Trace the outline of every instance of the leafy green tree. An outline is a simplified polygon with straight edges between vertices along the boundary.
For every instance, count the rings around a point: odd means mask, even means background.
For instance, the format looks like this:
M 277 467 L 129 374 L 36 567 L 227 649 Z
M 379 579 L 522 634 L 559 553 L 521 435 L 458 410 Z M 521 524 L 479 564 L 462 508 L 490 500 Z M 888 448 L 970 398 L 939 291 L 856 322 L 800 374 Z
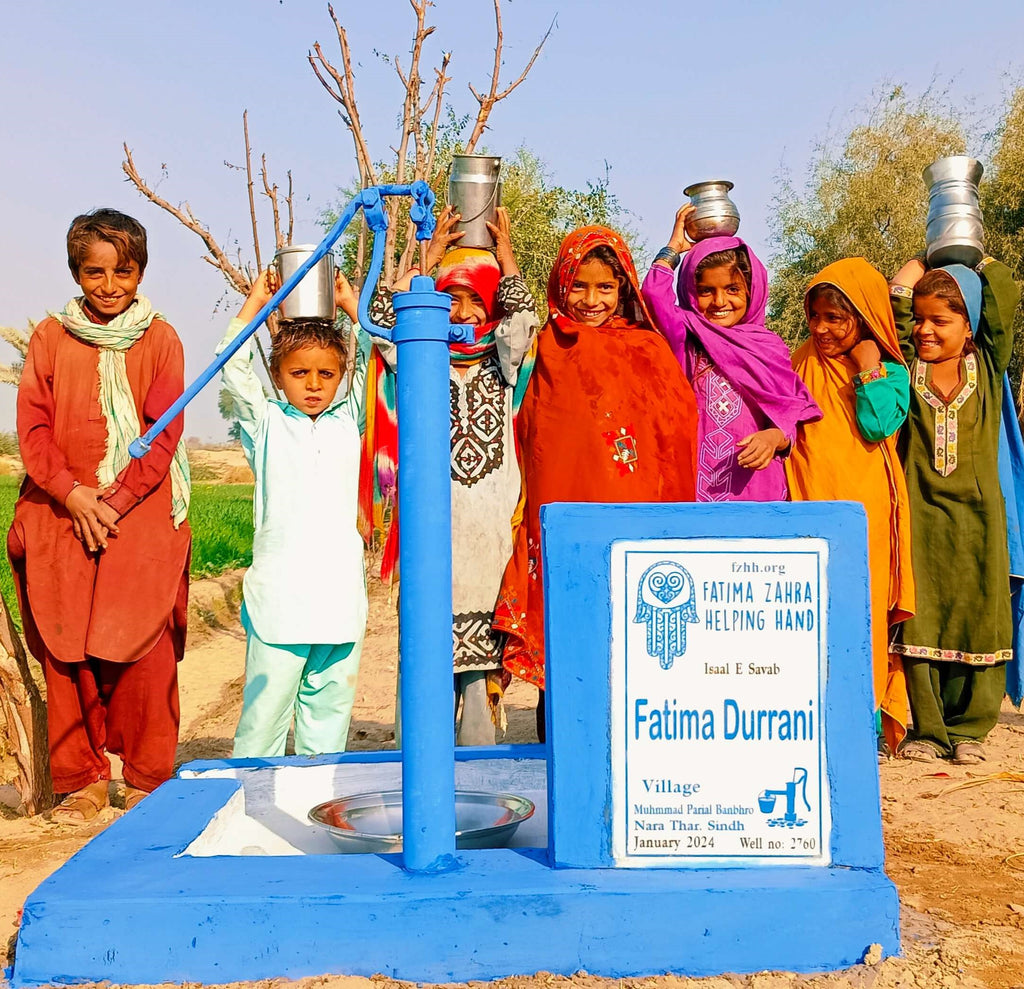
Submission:
M 773 276 L 769 318 L 774 328 L 793 344 L 805 334 L 803 298 L 809 279 L 828 263 L 839 258 L 862 255 L 889 277 L 909 257 L 923 249 L 928 197 L 920 174 L 927 165 L 942 155 L 965 153 L 966 113 L 928 95 L 913 100 L 898 86 L 878 100 L 864 121 L 854 126 L 838 151 L 825 142 L 817 146 L 807 187 L 800 193 L 786 180 L 774 205 L 772 227 L 776 251 L 772 259 Z M 1003 107 L 1000 120 L 975 153 L 985 162 L 986 170 L 980 189 L 988 252 L 1010 266 L 1018 280 L 1024 284 L 1024 86 L 1013 92 Z M 1019 407 L 1024 407 L 1020 392 L 1024 370 L 1024 305 L 1017 315 L 1015 347 L 1010 372 Z
M 876 102 L 863 121 L 854 126 L 839 149 L 826 142 L 816 148 L 806 189 L 798 191 L 787 178 L 773 206 L 772 231 L 776 252 L 771 260 L 772 282 L 768 317 L 773 328 L 792 344 L 806 334 L 803 300 L 808 282 L 821 268 L 840 258 L 862 255 L 889 278 L 906 259 L 923 249 L 928 194 L 922 179 L 922 170 L 942 155 L 965 153 L 965 130 L 954 112 L 927 94 L 917 99 L 909 98 L 902 87 L 895 87 Z
M 998 144 L 981 185 L 981 202 L 985 219 L 986 247 L 989 253 L 1003 261 L 1013 270 L 1018 282 L 1024 284 L 1024 88 L 1018 88 L 1009 99 L 1004 116 L 996 133 Z M 1010 376 L 1018 395 L 1018 409 L 1024 408 L 1024 396 L 1020 392 L 1024 370 L 1024 306 L 1017 312 L 1014 354 L 1010 369 Z
M 529 149 L 522 147 L 504 164 L 505 176 L 503 203 L 509 210 L 513 243 L 518 264 L 540 307 L 544 308 L 548 278 L 561 243 L 567 233 L 581 226 L 599 224 L 613 227 L 626 239 L 634 253 L 642 254 L 646 246 L 630 223 L 630 214 L 611 190 L 609 169 L 600 179 L 587 182 L 584 189 L 572 189 L 552 184 L 544 163 Z

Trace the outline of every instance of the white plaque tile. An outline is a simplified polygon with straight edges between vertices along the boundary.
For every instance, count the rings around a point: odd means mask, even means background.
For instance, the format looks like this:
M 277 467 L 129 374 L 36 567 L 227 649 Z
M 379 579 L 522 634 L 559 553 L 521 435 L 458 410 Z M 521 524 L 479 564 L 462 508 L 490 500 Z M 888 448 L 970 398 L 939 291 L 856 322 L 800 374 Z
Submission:
M 613 855 L 616 865 L 640 867 L 712 867 L 763 864 L 829 864 L 830 824 L 823 715 L 826 672 L 827 540 L 816 538 L 625 540 L 613 543 L 611 559 L 612 647 L 611 651 Z

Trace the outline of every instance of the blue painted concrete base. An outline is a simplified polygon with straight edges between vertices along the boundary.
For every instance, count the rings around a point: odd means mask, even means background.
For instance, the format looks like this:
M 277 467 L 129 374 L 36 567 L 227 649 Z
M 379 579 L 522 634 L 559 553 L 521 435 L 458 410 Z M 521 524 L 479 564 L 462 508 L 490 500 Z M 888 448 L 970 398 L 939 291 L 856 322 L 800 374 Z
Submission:
M 874 942 L 890 955 L 899 951 L 897 890 L 880 870 L 801 868 L 706 871 L 673 870 L 551 869 L 544 850 L 460 851 L 461 869 L 442 876 L 413 876 L 402 870 L 399 856 L 353 855 L 194 858 L 180 854 L 241 785 L 225 779 L 172 780 L 98 837 L 34 892 L 25 905 L 13 976 L 13 986 L 108 980 L 116 983 L 219 982 L 324 974 L 388 975 L 413 981 L 437 982 L 488 979 L 541 970 L 568 974 L 580 969 L 610 977 L 672 973 L 696 975 L 776 969 L 807 972 L 853 966 Z

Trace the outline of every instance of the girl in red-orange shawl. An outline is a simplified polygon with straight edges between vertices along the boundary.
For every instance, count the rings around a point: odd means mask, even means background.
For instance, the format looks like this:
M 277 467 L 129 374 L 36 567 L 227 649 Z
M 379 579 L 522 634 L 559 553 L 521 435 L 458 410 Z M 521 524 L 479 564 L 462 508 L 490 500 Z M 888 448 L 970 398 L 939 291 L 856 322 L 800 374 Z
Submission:
M 504 656 L 506 670 L 544 688 L 543 590 L 540 557 L 539 507 L 550 502 L 673 502 L 694 500 L 694 455 L 698 414 L 692 390 L 666 340 L 656 331 L 640 294 L 633 259 L 622 237 L 606 227 L 589 226 L 570 233 L 561 246 L 548 286 L 549 320 L 539 337 L 536 364 L 521 407 L 517 428 L 524 492 L 523 514 L 499 597 L 494 626 L 508 635 Z

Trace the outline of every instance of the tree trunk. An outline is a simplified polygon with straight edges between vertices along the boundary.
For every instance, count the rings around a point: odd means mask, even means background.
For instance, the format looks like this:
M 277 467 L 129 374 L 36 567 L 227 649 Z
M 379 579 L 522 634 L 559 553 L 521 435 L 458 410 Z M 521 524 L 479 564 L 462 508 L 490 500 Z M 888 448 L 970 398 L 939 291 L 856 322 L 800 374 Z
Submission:
M 27 815 L 36 815 L 50 808 L 53 801 L 52 786 L 49 767 L 46 716 L 44 701 L 31 673 L 25 648 L 11 621 L 6 605 L 0 600 L 0 708 L 0 744 L 16 761 L 18 773 L 15 783 Z

